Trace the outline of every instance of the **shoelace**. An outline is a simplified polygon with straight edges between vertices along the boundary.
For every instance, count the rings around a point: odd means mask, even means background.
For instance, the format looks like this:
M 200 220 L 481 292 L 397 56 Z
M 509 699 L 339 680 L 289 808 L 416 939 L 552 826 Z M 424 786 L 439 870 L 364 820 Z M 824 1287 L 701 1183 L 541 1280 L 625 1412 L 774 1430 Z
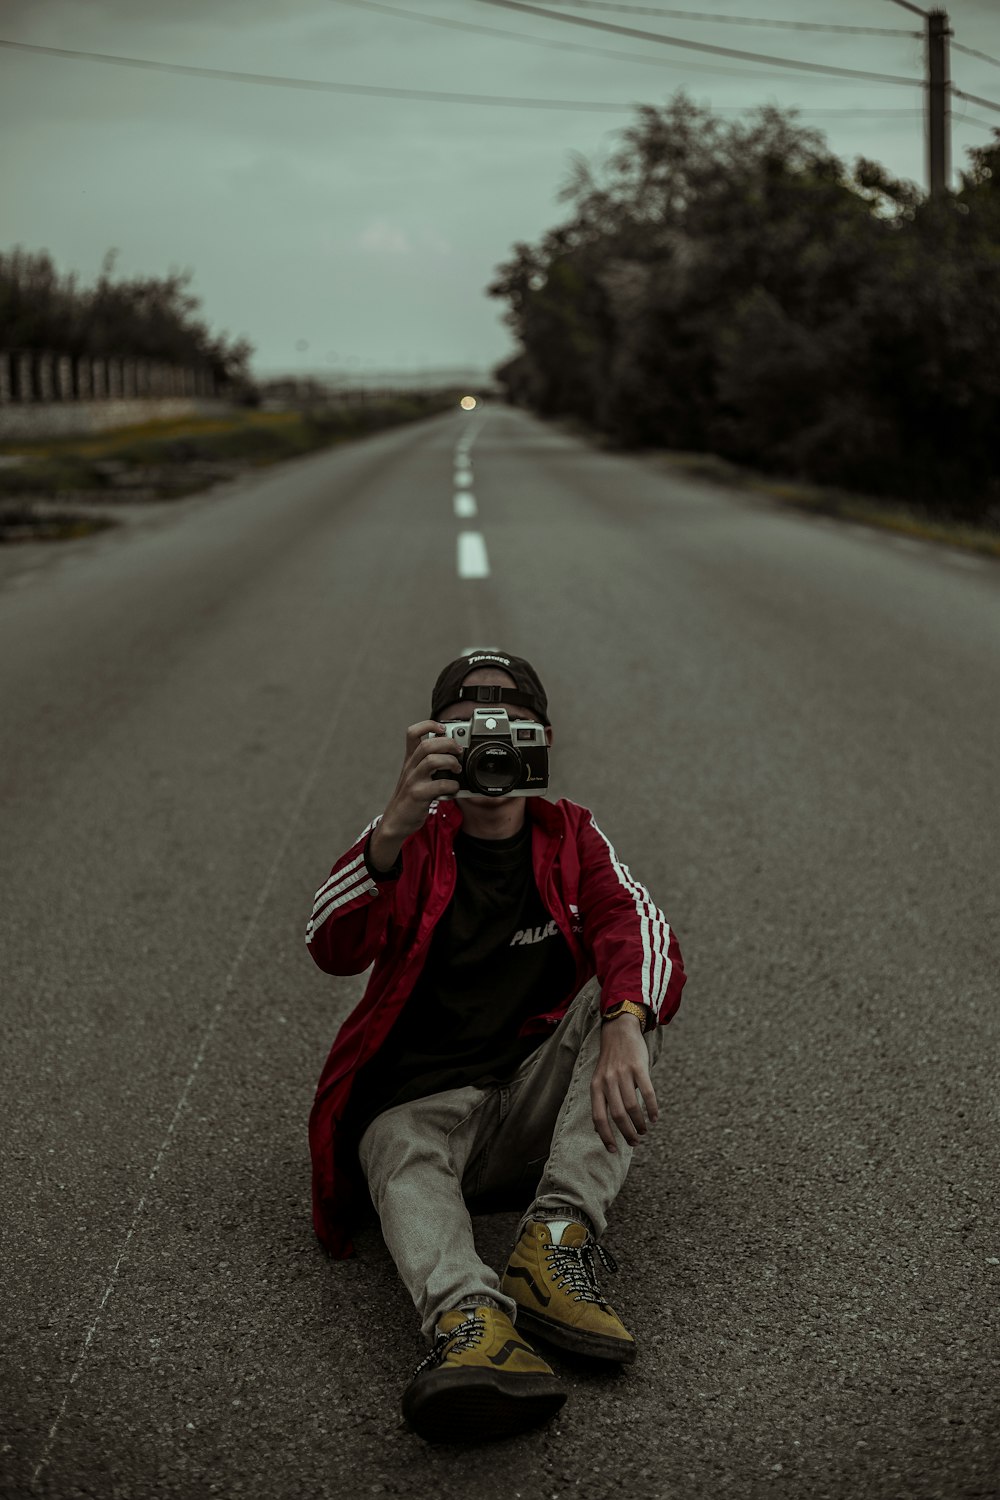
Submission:
M 556 1284 L 575 1294 L 573 1300 L 591 1302 L 603 1307 L 609 1306 L 600 1291 L 595 1262 L 595 1252 L 605 1270 L 613 1274 L 617 1272 L 617 1264 L 612 1255 L 592 1239 L 588 1239 L 583 1246 L 557 1245 L 549 1246 L 546 1252 Z
M 447 1333 L 438 1333 L 431 1351 L 418 1365 L 414 1371 L 414 1376 L 441 1363 L 447 1352 L 459 1353 L 475 1348 L 480 1341 L 485 1331 L 485 1323 L 472 1314 Z

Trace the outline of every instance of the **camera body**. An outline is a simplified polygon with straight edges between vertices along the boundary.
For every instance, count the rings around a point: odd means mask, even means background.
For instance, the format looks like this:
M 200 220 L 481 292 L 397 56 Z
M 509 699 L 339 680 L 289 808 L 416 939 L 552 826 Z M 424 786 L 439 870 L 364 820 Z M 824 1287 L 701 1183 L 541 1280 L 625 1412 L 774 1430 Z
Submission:
M 456 796 L 528 796 L 544 794 L 548 787 L 548 748 L 545 725 L 531 720 L 510 719 L 504 708 L 475 708 L 471 719 L 443 723 L 444 734 L 461 746 L 462 767 L 458 774 L 446 770 L 433 773 L 432 779 L 443 780 L 457 779 L 460 785 Z

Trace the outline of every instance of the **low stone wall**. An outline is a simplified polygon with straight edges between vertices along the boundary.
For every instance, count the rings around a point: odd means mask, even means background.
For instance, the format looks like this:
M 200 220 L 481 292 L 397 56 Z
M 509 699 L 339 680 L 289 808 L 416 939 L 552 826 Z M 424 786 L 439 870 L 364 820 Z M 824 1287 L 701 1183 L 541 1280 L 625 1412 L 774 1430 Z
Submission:
M 157 399 L 130 399 L 41 403 L 16 403 L 0 406 L 0 441 L 19 441 L 94 433 L 121 427 L 193 416 L 223 416 L 235 409 L 231 403 L 214 399 L 191 397 L 169 397 Z

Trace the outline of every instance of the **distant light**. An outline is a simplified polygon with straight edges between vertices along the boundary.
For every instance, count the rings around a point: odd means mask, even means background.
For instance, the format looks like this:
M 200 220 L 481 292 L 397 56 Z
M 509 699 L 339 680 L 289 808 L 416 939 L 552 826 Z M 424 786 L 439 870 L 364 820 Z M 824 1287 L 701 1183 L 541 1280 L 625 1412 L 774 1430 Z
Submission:
M 477 404 L 476 398 L 470 395 L 461 398 L 460 405 L 463 410 L 471 411 L 476 408 Z

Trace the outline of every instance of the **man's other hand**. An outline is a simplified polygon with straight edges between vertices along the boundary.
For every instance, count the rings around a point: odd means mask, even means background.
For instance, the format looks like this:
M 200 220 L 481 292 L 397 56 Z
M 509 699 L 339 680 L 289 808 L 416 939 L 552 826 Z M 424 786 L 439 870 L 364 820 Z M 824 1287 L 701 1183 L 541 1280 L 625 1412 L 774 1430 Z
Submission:
M 369 848 L 371 858 L 377 871 L 392 869 L 406 838 L 424 825 L 432 800 L 453 796 L 459 789 L 458 780 L 452 778 L 461 768 L 458 744 L 443 734 L 443 725 L 436 721 L 420 721 L 407 728 L 404 762 L 397 785 L 373 834 Z M 450 773 L 445 779 L 433 780 L 433 774 L 440 771 Z
M 609 1152 L 617 1152 L 616 1128 L 629 1146 L 635 1146 L 648 1127 L 658 1121 L 658 1106 L 650 1075 L 648 1053 L 640 1021 L 629 1013 L 602 1024 L 600 1055 L 593 1074 L 590 1087 L 594 1127 Z M 646 1107 L 645 1115 L 637 1094 L 641 1095 Z

